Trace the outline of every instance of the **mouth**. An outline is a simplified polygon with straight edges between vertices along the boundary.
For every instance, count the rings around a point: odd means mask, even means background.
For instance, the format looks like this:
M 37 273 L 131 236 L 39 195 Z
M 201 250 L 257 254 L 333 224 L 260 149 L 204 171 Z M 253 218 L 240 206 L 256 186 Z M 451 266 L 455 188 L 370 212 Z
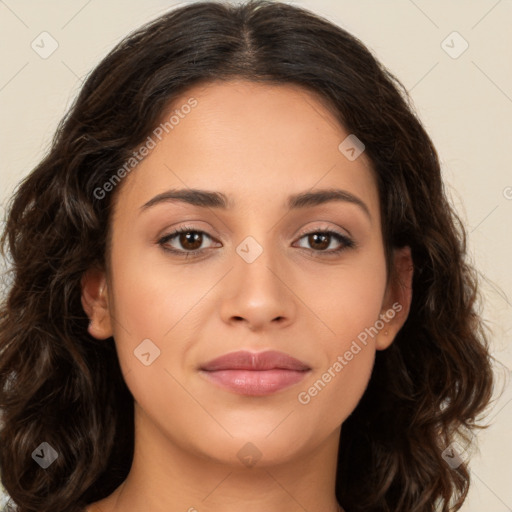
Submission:
M 211 383 L 235 393 L 252 396 L 262 396 L 271 394 L 296 384 L 302 380 L 310 373 L 311 369 L 307 364 L 282 352 L 270 351 L 255 353 L 244 351 L 227 354 L 211 361 L 200 367 L 200 373 Z

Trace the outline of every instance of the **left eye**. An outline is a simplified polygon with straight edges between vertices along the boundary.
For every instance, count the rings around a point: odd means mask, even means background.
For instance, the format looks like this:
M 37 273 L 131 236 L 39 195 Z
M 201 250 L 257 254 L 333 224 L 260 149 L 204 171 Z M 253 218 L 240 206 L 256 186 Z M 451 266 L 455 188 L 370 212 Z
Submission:
M 208 234 L 200 230 L 185 227 L 177 230 L 161 238 L 158 243 L 164 250 L 184 256 L 194 255 L 202 252 L 206 249 L 201 248 L 205 237 L 214 240 Z M 336 254 L 347 248 L 354 247 L 354 242 L 346 236 L 331 230 L 317 230 L 302 235 L 299 240 L 305 239 L 314 248 L 301 247 L 315 253 L 324 253 L 327 255 Z M 341 246 L 335 249 L 326 250 L 331 246 L 333 239 Z M 177 248 L 170 243 L 174 238 L 181 247 Z
M 203 236 L 212 239 L 208 234 L 203 231 L 186 228 L 181 228 L 161 238 L 158 242 L 163 248 L 171 252 L 175 252 L 180 253 L 185 252 L 194 254 L 194 253 L 202 251 L 200 248 L 202 244 L 202 240 Z M 178 237 L 178 241 L 185 250 L 185 251 L 173 247 L 171 248 L 168 247 L 168 242 L 176 238 Z
M 307 237 L 307 242 L 314 247 L 316 244 L 316 250 L 313 252 L 323 252 L 329 254 L 335 254 L 340 252 L 346 248 L 350 248 L 354 246 L 354 242 L 346 236 L 334 231 L 328 230 L 320 230 L 304 234 L 300 239 L 301 240 Z M 341 246 L 341 247 L 327 251 L 334 238 Z

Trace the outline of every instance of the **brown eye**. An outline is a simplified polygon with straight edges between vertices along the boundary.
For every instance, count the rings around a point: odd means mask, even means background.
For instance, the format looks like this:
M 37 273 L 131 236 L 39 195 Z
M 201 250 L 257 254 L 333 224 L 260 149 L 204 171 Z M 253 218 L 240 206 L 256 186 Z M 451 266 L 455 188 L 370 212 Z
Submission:
M 157 243 L 165 250 L 174 253 L 181 254 L 185 256 L 192 255 L 203 252 L 206 249 L 202 246 L 206 239 L 213 240 L 208 234 L 200 230 L 186 227 L 183 227 L 161 238 Z
M 308 246 L 303 248 L 309 249 L 313 252 L 324 253 L 327 255 L 337 254 L 347 248 L 355 247 L 355 243 L 351 239 L 346 236 L 331 230 L 318 230 L 318 231 L 307 233 L 302 236 L 300 240 L 305 239 Z M 333 241 L 337 242 L 338 248 L 335 247 L 330 250 L 327 250 Z

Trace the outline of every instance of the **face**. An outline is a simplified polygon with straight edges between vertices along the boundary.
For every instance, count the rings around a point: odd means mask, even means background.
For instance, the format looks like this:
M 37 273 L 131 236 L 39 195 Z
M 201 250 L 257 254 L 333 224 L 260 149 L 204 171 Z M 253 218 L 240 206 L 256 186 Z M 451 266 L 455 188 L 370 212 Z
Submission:
M 90 333 L 100 339 L 113 335 L 124 377 L 135 399 L 135 412 L 140 424 L 170 445 L 224 463 L 240 464 L 240 449 L 256 450 L 269 465 L 307 453 L 335 434 L 363 395 L 371 374 L 376 350 L 386 349 L 406 318 L 410 300 L 407 290 L 387 279 L 376 182 L 366 153 L 351 152 L 349 135 L 315 95 L 293 85 L 262 85 L 241 80 L 199 86 L 188 91 L 173 106 L 181 113 L 171 128 L 152 136 L 157 145 L 123 181 L 116 192 L 108 275 L 91 272 L 83 282 L 83 304 L 91 319 Z M 260 354 L 269 350 L 281 352 L 301 362 L 302 366 L 285 368 L 290 361 L 269 359 L 266 371 L 237 367 L 234 361 L 216 369 L 207 363 L 223 355 L 244 351 Z M 406 249 L 395 252 L 394 262 L 403 282 L 410 282 L 410 254 Z M 188 197 L 176 198 L 178 192 L 188 193 Z

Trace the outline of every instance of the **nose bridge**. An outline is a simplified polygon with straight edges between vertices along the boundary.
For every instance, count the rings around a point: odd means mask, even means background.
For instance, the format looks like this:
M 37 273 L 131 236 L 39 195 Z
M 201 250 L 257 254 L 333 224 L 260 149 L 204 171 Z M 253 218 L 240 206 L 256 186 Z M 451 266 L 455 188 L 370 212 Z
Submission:
M 286 319 L 290 320 L 293 313 L 293 301 L 285 285 L 286 277 L 281 275 L 283 266 L 280 262 L 280 248 L 273 246 L 271 234 L 263 232 L 263 234 L 249 235 L 242 240 L 235 248 L 236 254 L 232 276 L 233 284 L 233 292 L 224 302 L 222 313 L 226 321 L 243 319 L 254 329 L 277 319 L 282 322 Z
M 280 287 L 279 282 L 275 275 L 278 265 L 279 248 L 273 246 L 272 236 L 267 233 L 256 235 L 248 235 L 237 245 L 235 250 L 237 254 L 236 264 L 237 278 L 249 285 L 258 285 L 275 288 L 274 292 Z

